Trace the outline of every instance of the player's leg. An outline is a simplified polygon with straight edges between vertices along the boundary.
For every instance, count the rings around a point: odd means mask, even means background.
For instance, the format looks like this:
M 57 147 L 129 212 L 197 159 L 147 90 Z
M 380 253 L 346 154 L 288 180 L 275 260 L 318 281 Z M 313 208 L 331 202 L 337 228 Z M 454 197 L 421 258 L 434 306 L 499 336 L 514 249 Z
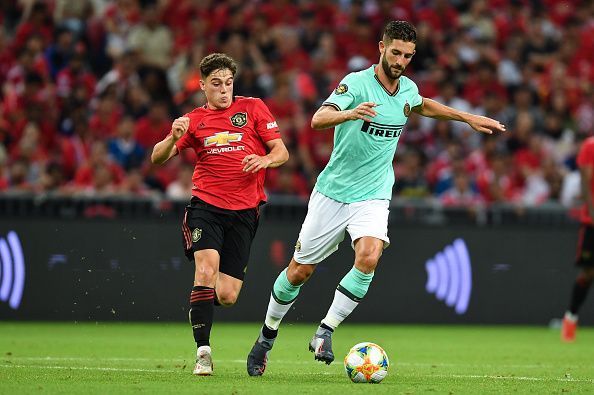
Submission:
M 223 228 L 220 215 L 212 213 L 201 203 L 193 200 L 191 204 L 186 209 L 182 230 L 186 256 L 193 262 L 195 267 L 193 287 L 190 296 L 189 318 L 197 348 L 197 361 L 193 373 L 199 375 L 212 375 L 212 363 L 210 343 L 210 333 L 212 325 L 215 294 L 214 289 L 217 283 L 220 260 L 220 253 L 223 237 Z
M 309 348 L 314 354 L 314 359 L 330 364 L 334 359 L 332 348 L 332 335 L 337 326 L 356 308 L 367 292 L 384 245 L 384 241 L 373 237 L 364 236 L 355 241 L 355 263 L 352 269 L 341 280 L 337 288 L 331 305 L 325 317 L 316 331 L 310 343 Z
M 346 205 L 332 200 L 314 191 L 311 196 L 308 208 L 308 213 L 304 222 L 296 244 L 294 256 L 287 268 L 280 273 L 273 286 L 264 324 L 257 340 L 248 356 L 247 367 L 249 375 L 258 376 L 263 374 L 266 366 L 267 356 L 273 345 L 278 333 L 278 329 L 283 318 L 293 305 L 299 293 L 301 286 L 309 279 L 318 263 L 337 250 L 339 244 L 344 238 L 344 232 L 348 218 Z
M 280 323 L 295 301 L 298 295 L 300 288 L 312 274 L 315 269 L 316 264 L 299 264 L 293 258 L 288 267 L 280 273 L 274 284 L 266 314 L 265 322 L 256 341 L 247 357 L 247 371 L 250 376 L 259 376 L 263 374 L 265 370 L 269 353 L 272 348 L 277 336 Z
M 355 240 L 355 261 L 354 265 L 351 269 L 341 280 L 335 292 L 334 300 L 326 316 L 322 321 L 322 326 L 327 328 L 333 330 L 350 314 L 366 295 L 374 274 L 375 269 L 381 256 L 384 244 L 383 240 L 372 237 L 365 236 Z
M 561 333 L 561 339 L 566 342 L 571 342 L 575 340 L 578 320 L 578 313 L 586 298 L 589 290 L 594 279 L 594 228 L 589 226 L 582 225 L 579 236 L 576 260 L 576 265 L 581 268 L 579 273 L 574 283 L 572 290 L 569 307 L 564 316 Z
M 575 341 L 578 321 L 578 313 L 585 300 L 594 278 L 594 268 L 590 267 L 581 269 L 574 283 L 572 290 L 569 307 L 564 316 L 562 324 L 561 339 L 566 342 L 571 342 Z
M 339 324 L 356 308 L 367 292 L 383 249 L 389 245 L 389 240 L 387 236 L 388 208 L 389 202 L 381 200 L 370 201 L 350 204 L 352 215 L 347 229 L 353 241 L 353 247 L 355 251 L 355 262 L 353 267 L 343 278 L 337 287 L 332 304 L 313 337 L 310 343 L 310 349 L 315 355 L 315 359 L 329 364 L 335 359 L 332 350 L 331 335 Z
M 218 277 L 215 288 L 215 295 L 218 300 L 219 304 L 224 307 L 229 307 L 235 304 L 237 300 L 243 284 L 243 281 L 241 280 L 219 271 Z
M 229 216 L 224 223 L 224 229 L 225 235 L 221 251 L 221 257 L 219 269 L 219 275 L 215 292 L 217 298 L 220 305 L 227 307 L 232 306 L 237 300 L 242 287 L 249 260 L 252 243 L 257 231 L 259 219 L 258 208 L 235 211 Z
M 303 264 L 299 263 L 293 258 L 290 262 L 287 268 L 282 271 L 277 278 L 273 286 L 265 320 L 265 326 L 271 331 L 276 332 L 283 318 L 295 301 L 299 293 L 301 287 L 311 276 L 316 268 L 316 264 Z
M 220 257 L 218 251 L 211 249 L 197 251 L 194 253 L 195 261 L 195 271 L 194 286 L 191 293 L 190 300 L 190 309 L 189 316 L 193 331 L 194 339 L 197 346 L 197 360 L 193 373 L 197 375 L 208 375 L 212 374 L 213 368 L 210 344 L 210 334 L 213 320 L 214 298 L 215 297 L 214 288 L 217 282 L 219 261 Z

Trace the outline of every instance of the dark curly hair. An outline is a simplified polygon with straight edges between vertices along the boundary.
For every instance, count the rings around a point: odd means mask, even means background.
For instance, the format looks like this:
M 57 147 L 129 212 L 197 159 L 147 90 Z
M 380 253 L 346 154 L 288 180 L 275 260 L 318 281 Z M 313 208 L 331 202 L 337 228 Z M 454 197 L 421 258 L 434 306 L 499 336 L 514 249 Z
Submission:
M 219 70 L 225 69 L 229 69 L 232 73 L 233 76 L 235 76 L 237 69 L 237 63 L 229 56 L 225 54 L 221 53 L 213 53 L 208 55 L 202 59 L 199 66 L 202 78 L 205 79 L 212 73 Z
M 390 42 L 395 39 L 401 40 L 405 42 L 411 42 L 416 44 L 417 36 L 416 30 L 414 26 L 410 23 L 406 21 L 402 21 L 392 21 L 387 24 L 384 29 L 382 40 L 386 43 Z

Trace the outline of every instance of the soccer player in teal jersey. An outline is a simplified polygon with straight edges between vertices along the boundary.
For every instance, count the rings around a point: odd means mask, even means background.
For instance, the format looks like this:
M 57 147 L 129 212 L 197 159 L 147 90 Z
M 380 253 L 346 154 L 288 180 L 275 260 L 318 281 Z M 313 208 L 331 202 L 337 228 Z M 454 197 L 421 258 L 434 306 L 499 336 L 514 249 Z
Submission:
M 456 110 L 421 96 L 415 83 L 402 74 L 415 53 L 416 30 L 409 22 L 392 20 L 386 27 L 379 45 L 379 63 L 365 70 L 347 75 L 313 117 L 312 127 L 319 130 L 334 127 L 334 147 L 330 161 L 319 176 L 308 205 L 308 212 L 297 241 L 293 258 L 286 269 L 281 272 L 274 284 L 262 331 L 247 358 L 248 374 L 254 376 L 262 375 L 282 319 L 296 300 L 301 286 L 312 274 L 317 264 L 337 250 L 339 243 L 344 239 L 345 231 L 349 233 L 355 253 L 355 264 L 339 283 L 332 304 L 309 344 L 315 359 L 329 364 L 334 360 L 331 337 L 334 330 L 355 308 L 366 294 L 382 251 L 390 244 L 387 232 L 389 207 L 394 179 L 392 161 L 404 126 L 411 112 L 443 120 L 455 120 L 465 122 L 476 131 L 487 133 L 506 130 L 504 126 L 496 120 Z

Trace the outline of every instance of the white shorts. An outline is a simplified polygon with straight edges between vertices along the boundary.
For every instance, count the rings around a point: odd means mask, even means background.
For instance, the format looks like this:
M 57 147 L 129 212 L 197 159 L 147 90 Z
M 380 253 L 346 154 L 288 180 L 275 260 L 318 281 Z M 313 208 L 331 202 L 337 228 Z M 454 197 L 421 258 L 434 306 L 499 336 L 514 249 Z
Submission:
M 345 229 L 352 239 L 351 246 L 354 250 L 354 241 L 365 236 L 373 237 L 384 241 L 384 249 L 388 247 L 390 242 L 387 233 L 389 209 L 389 200 L 373 200 L 351 203 L 341 203 L 325 196 L 314 189 L 309 200 L 308 211 L 300 232 L 295 248 L 294 257 L 295 261 L 301 264 L 317 264 L 337 250 L 345 235 Z

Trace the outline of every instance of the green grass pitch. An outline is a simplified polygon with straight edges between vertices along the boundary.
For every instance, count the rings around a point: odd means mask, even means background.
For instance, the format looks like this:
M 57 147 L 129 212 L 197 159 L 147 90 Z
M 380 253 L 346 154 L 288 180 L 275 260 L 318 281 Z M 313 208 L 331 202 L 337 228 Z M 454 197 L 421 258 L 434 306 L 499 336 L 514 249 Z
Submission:
M 576 344 L 561 344 L 558 331 L 537 327 L 366 325 L 343 324 L 334 335 L 334 349 L 337 359 L 330 367 L 315 361 L 307 346 L 316 324 L 283 324 L 264 377 L 249 377 L 246 372 L 245 359 L 259 330 L 258 324 L 214 323 L 212 341 L 215 375 L 210 377 L 194 377 L 191 373 L 195 351 L 189 325 L 174 323 L 0 323 L 0 394 L 64 393 L 79 394 L 157 393 L 228 394 L 375 394 L 413 394 L 436 393 L 456 394 L 551 393 L 594 393 L 594 328 L 580 328 Z M 373 341 L 382 346 L 389 356 L 391 364 L 387 378 L 381 384 L 352 384 L 344 373 L 342 359 L 351 346 L 362 341 Z

